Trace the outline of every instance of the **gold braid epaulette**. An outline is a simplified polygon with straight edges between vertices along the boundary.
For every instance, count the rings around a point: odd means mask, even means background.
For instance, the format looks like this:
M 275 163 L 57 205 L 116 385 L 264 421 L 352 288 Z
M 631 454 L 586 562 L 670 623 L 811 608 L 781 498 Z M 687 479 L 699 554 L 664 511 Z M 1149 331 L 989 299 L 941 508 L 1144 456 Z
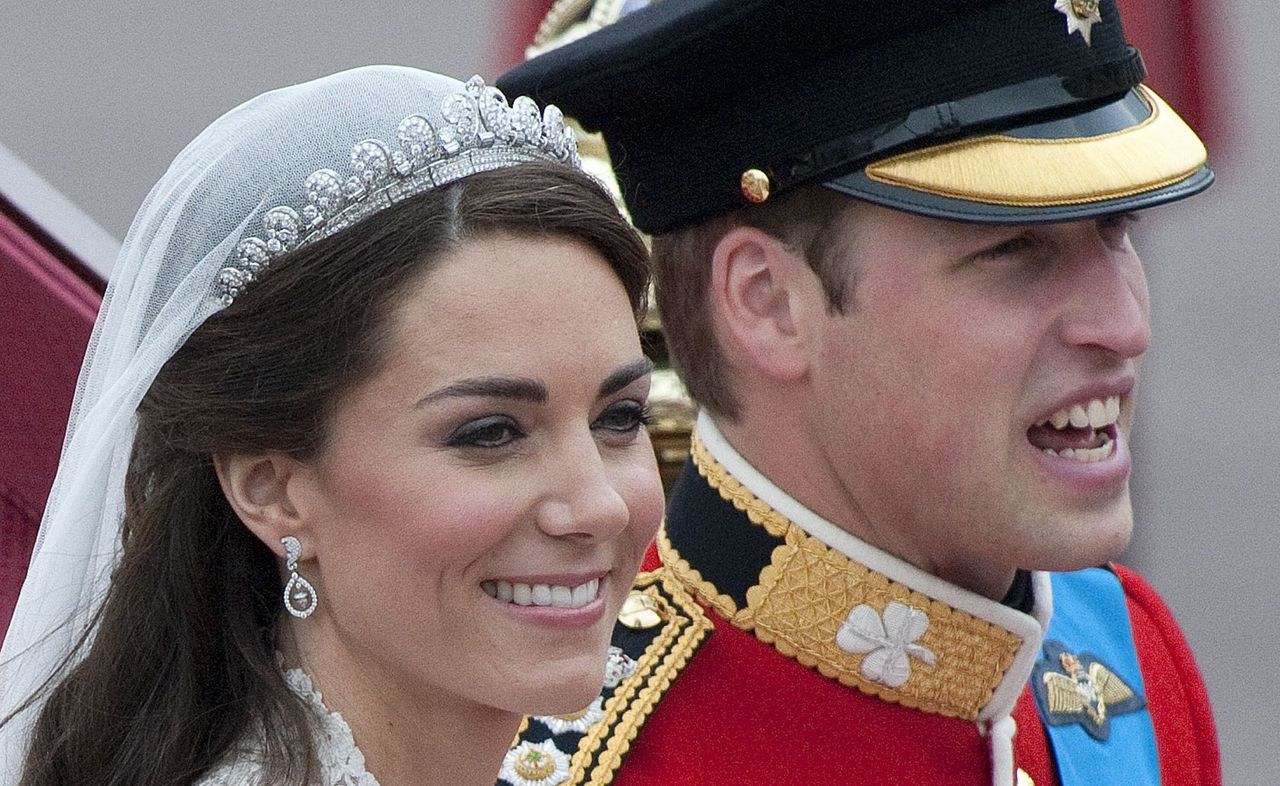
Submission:
M 632 597 L 642 596 L 648 609 L 655 613 L 657 622 L 649 627 L 639 626 L 629 632 L 632 639 L 648 637 L 642 651 L 627 654 L 635 659 L 635 670 L 615 686 L 602 692 L 603 716 L 582 733 L 553 734 L 545 719 L 525 718 L 513 748 L 523 742 L 550 740 L 566 753 L 573 747 L 566 779 L 554 781 L 562 786 L 600 786 L 611 783 L 631 745 L 661 698 L 712 629 L 712 623 L 693 597 L 663 568 L 639 575 L 633 585 Z M 614 630 L 621 631 L 623 623 L 619 622 Z

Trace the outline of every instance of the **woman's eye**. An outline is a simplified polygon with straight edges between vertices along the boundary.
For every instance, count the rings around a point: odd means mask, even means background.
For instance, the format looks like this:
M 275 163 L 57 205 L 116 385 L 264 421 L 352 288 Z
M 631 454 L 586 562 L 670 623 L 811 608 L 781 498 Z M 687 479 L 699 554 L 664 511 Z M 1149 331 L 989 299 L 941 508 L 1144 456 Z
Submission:
M 593 427 L 616 433 L 629 433 L 637 431 L 640 427 L 649 425 L 651 418 L 648 408 L 644 405 L 634 401 L 616 403 L 604 411 L 597 419 Z
M 524 436 L 515 423 L 506 417 L 496 416 L 481 419 L 467 423 L 455 430 L 448 438 L 446 444 L 451 447 L 471 447 L 492 448 L 504 446 Z

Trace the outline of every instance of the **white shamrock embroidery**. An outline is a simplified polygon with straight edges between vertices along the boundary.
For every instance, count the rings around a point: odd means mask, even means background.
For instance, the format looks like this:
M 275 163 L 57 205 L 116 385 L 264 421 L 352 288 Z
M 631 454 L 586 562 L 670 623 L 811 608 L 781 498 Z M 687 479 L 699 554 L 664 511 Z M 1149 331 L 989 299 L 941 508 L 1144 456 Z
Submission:
M 930 666 L 936 665 L 936 657 L 931 650 L 915 643 L 929 628 L 929 619 L 924 612 L 894 600 L 887 604 L 881 616 L 870 605 L 862 604 L 852 609 L 837 633 L 836 644 L 850 653 L 865 654 L 861 664 L 861 672 L 867 679 L 895 688 L 901 687 L 910 678 L 911 668 L 908 655 L 914 657 Z

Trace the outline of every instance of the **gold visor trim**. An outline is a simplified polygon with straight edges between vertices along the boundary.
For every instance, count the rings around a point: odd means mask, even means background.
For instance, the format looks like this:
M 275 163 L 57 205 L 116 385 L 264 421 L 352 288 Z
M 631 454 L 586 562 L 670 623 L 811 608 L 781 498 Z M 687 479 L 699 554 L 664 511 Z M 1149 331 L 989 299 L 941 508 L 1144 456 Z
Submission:
M 1097 136 L 1056 139 L 1031 139 L 997 135 L 982 136 L 898 155 L 866 166 L 865 173 L 872 181 L 938 196 L 1011 207 L 1050 207 L 1090 203 L 1133 196 L 1172 185 L 1195 174 L 1207 161 L 1207 151 L 1198 136 L 1157 94 L 1141 85 L 1138 92 L 1151 108 L 1150 116 L 1136 126 Z

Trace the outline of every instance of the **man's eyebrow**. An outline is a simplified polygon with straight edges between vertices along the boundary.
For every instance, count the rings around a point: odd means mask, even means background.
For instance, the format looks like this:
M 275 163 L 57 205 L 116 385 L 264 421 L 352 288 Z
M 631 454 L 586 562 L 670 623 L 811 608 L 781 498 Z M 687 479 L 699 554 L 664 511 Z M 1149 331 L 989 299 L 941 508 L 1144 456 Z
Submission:
M 608 376 L 602 383 L 599 389 L 598 397 L 602 398 L 613 394 L 621 390 L 636 380 L 652 372 L 655 364 L 648 358 L 644 357 L 620 367 Z
M 521 377 L 493 376 L 483 376 L 456 381 L 426 395 L 415 404 L 415 409 L 445 398 L 470 397 L 505 398 L 544 404 L 548 397 L 547 385 L 538 380 Z

